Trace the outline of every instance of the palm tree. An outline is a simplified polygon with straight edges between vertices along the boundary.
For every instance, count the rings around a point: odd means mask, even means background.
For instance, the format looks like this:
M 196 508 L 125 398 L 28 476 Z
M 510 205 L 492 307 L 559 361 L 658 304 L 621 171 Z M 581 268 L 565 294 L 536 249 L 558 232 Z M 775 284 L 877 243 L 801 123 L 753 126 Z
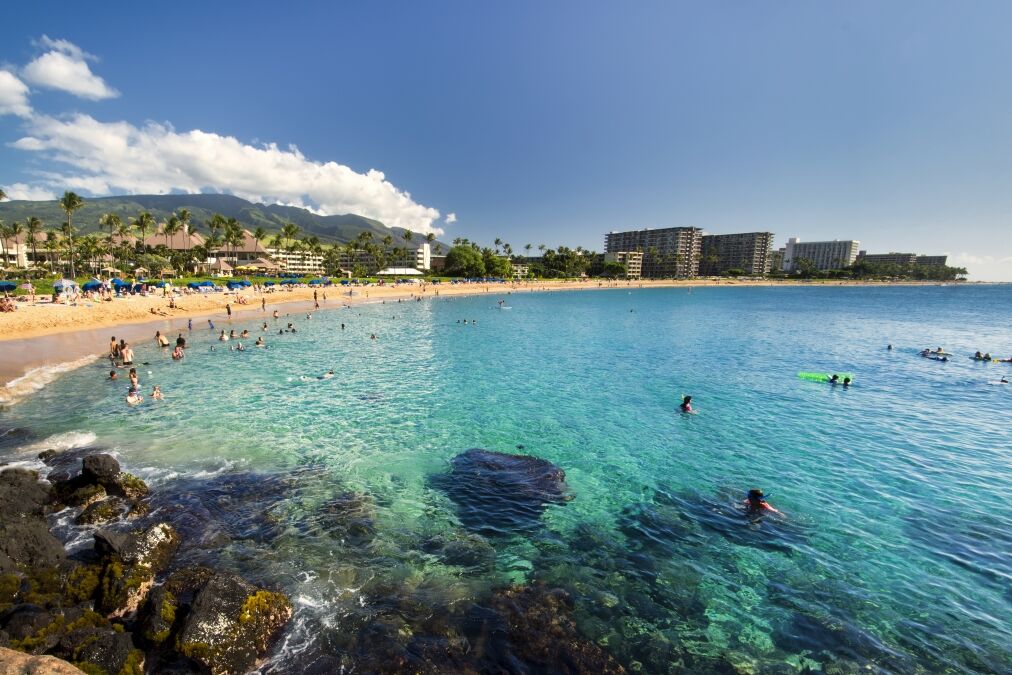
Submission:
M 430 244 L 435 240 L 436 236 L 434 232 L 430 232 L 425 235 L 425 238 L 426 242 Z
M 266 230 L 262 227 L 257 227 L 252 234 L 252 238 L 254 239 L 256 245 L 260 247 L 261 242 L 265 240 L 267 236 Z
M 526 253 L 526 257 L 530 258 L 530 252 L 532 248 L 532 243 L 528 243 L 524 245 L 524 248 Z
M 67 247 L 70 264 L 70 279 L 76 279 L 75 273 L 76 275 L 74 260 L 75 256 L 74 237 L 74 229 L 71 223 L 68 221 L 63 223 L 60 229 L 61 234 L 63 235 L 64 241 Z
M 42 221 L 33 215 L 26 220 L 26 232 L 31 241 L 33 264 L 33 266 L 37 266 L 37 261 L 36 236 L 42 231 L 43 225 Z
M 293 223 L 289 222 L 283 225 L 281 229 L 281 234 L 285 242 L 285 247 L 290 249 L 290 243 L 297 235 L 299 231 L 299 227 Z
M 6 267 L 8 252 L 7 238 L 11 236 L 10 231 L 10 227 L 4 224 L 0 220 L 0 248 L 2 248 L 2 258 L 0 258 L 0 270 Z
M 181 225 L 178 218 L 173 214 L 166 222 L 163 227 L 163 234 L 166 244 L 166 249 L 170 248 L 170 237 L 174 239 L 174 235 L 180 231 Z
M 405 229 L 402 235 L 403 239 L 404 239 L 406 244 L 410 244 L 413 238 L 413 233 L 411 230 Z
M 8 228 L 8 236 L 14 240 L 15 247 L 17 244 L 17 238 L 24 232 L 24 228 L 22 224 L 18 222 L 13 222 Z M 18 257 L 15 255 L 15 267 L 17 267 L 17 261 Z
M 120 218 L 117 214 L 111 213 L 104 213 L 99 219 L 100 226 L 108 227 L 110 232 L 110 240 L 121 222 Z
M 501 238 L 500 237 L 496 237 L 494 241 L 495 249 L 495 254 L 497 255 L 499 254 L 500 246 L 501 246 L 503 242 Z
M 150 212 L 143 211 L 134 219 L 133 224 L 138 230 L 140 233 L 140 249 L 142 253 L 146 251 L 146 246 L 145 241 L 146 237 L 146 233 L 149 228 L 154 227 L 156 223 L 154 218 Z
M 186 259 L 189 259 L 190 230 L 191 212 L 187 209 L 181 209 L 178 214 L 178 220 L 180 224 L 181 230 L 184 234 L 184 250 L 186 253 Z
M 70 254 L 70 269 L 71 279 L 75 278 L 74 251 L 72 216 L 74 212 L 78 210 L 84 206 L 84 199 L 72 191 L 65 191 L 64 195 L 59 201 L 60 206 L 67 214 L 66 232 L 68 233 Z
M 541 253 L 543 258 L 547 247 L 545 244 L 538 244 L 538 249 Z
M 47 254 L 51 275 L 53 272 L 53 266 L 55 254 L 58 248 L 59 242 L 59 233 L 55 230 L 49 230 L 46 234 L 45 248 L 47 249 Z

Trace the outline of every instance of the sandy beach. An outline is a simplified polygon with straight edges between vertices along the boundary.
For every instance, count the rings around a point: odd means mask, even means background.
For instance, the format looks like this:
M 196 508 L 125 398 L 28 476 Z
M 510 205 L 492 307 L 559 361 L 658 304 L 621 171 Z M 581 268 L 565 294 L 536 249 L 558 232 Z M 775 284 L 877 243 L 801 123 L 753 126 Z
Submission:
M 261 298 L 266 302 L 268 315 L 273 311 L 304 311 L 312 308 L 314 290 L 319 293 L 321 310 L 401 298 L 519 293 L 527 292 L 600 290 L 620 288 L 781 286 L 896 285 L 833 281 L 814 283 L 694 279 L 690 280 L 576 281 L 542 281 L 511 284 L 430 284 L 351 287 L 335 286 L 326 288 L 297 287 L 260 294 L 249 290 L 239 293 L 249 304 L 238 304 L 236 293 L 223 293 L 184 295 L 176 300 L 177 308 L 170 308 L 168 299 L 159 295 L 119 297 L 110 302 L 82 301 L 76 306 L 20 303 L 16 312 L 0 314 L 0 382 L 6 383 L 0 390 L 0 404 L 23 392 L 5 391 L 9 386 L 37 388 L 41 382 L 17 381 L 31 370 L 70 363 L 105 352 L 110 335 L 131 342 L 153 339 L 156 330 L 171 336 L 186 329 L 188 320 L 202 326 L 209 318 L 216 322 L 226 319 L 226 304 L 230 304 L 236 320 L 262 315 Z

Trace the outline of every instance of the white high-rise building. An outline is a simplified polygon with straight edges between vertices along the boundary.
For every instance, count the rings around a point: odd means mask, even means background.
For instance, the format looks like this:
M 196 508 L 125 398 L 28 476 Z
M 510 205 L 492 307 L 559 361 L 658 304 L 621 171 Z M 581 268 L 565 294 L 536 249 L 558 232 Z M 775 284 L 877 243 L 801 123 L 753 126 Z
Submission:
M 793 272 L 799 270 L 799 261 L 806 260 L 811 262 L 817 270 L 839 269 L 852 265 L 856 260 L 859 250 L 860 242 L 855 240 L 839 240 L 816 242 L 801 242 L 799 238 L 793 237 L 788 240 L 783 257 L 782 268 L 784 272 Z

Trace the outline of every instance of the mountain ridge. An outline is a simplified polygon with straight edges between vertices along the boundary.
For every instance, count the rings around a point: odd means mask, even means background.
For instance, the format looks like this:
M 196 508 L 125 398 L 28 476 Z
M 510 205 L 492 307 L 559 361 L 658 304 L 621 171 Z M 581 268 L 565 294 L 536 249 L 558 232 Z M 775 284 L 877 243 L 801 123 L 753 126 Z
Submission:
M 143 211 L 148 211 L 161 223 L 180 210 L 187 209 L 191 211 L 191 224 L 206 234 L 207 228 L 203 225 L 213 214 L 218 213 L 227 218 L 235 218 L 245 227 L 251 230 L 261 227 L 273 234 L 288 222 L 295 223 L 304 234 L 317 236 L 324 243 L 347 243 L 364 231 L 372 232 L 376 240 L 390 234 L 398 244 L 405 229 L 388 227 L 380 221 L 355 214 L 321 216 L 301 207 L 273 204 L 269 205 L 252 202 L 233 195 L 212 193 L 206 194 L 128 195 L 85 198 L 84 206 L 72 216 L 75 227 L 82 234 L 103 230 L 97 223 L 103 213 L 116 213 L 125 221 Z M 67 219 L 57 200 L 36 201 L 26 200 L 0 201 L 0 221 L 7 223 L 24 220 L 32 216 L 40 218 L 46 228 L 57 228 Z M 425 236 L 415 232 L 417 242 Z

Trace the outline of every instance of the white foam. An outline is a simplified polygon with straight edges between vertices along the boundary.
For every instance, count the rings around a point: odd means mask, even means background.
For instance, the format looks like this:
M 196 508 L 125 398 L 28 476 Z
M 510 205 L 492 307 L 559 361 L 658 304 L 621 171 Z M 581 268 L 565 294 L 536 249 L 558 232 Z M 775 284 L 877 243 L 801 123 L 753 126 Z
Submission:
M 23 376 L 13 379 L 0 389 L 0 405 L 10 405 L 42 389 L 62 375 L 93 362 L 98 359 L 98 355 L 90 355 L 75 360 L 53 365 L 40 366 L 30 370 Z
M 71 449 L 91 446 L 96 442 L 97 436 L 94 432 L 71 431 L 52 435 L 40 441 L 36 441 L 18 448 L 18 452 L 39 452 L 47 450 L 63 451 Z M 109 454 L 117 456 L 115 452 L 104 450 Z

